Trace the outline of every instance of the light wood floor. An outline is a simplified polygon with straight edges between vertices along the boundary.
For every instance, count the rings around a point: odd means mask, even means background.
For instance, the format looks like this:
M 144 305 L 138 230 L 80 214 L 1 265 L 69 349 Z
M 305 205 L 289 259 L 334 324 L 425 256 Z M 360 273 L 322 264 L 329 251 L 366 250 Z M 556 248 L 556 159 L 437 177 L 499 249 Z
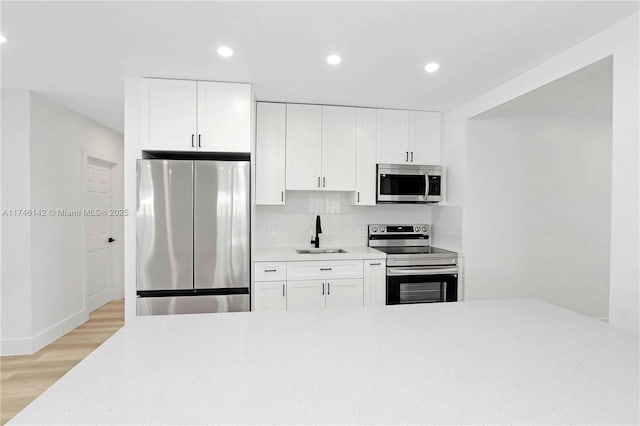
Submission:
M 108 303 L 92 313 L 88 321 L 32 355 L 0 357 L 1 382 L 0 403 L 0 420 L 3 425 L 8 421 L 112 335 L 124 325 L 124 300 L 116 300 Z

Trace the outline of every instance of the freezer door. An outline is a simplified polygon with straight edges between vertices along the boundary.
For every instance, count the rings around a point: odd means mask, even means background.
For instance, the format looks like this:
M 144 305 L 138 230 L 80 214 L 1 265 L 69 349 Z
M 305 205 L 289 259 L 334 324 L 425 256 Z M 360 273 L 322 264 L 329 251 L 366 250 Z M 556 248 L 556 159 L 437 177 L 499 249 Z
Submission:
M 137 290 L 164 290 L 193 288 L 193 162 L 174 160 L 138 160 L 137 169 Z
M 240 312 L 249 311 L 249 294 L 237 294 L 237 295 L 203 296 L 152 297 L 137 297 L 137 316 L 150 315 L 192 314 L 203 313 Z
M 249 287 L 250 255 L 249 233 L 250 219 L 250 166 L 248 161 L 195 161 L 194 246 L 194 279 L 195 289 L 216 288 Z

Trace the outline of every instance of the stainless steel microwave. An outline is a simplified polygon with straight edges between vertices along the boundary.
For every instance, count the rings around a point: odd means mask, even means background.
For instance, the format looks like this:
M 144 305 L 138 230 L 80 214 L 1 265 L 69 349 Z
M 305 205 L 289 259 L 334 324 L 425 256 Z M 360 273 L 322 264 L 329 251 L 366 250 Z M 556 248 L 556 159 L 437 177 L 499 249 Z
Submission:
M 377 203 L 433 203 L 441 201 L 443 192 L 442 166 L 432 166 L 401 164 L 377 164 Z

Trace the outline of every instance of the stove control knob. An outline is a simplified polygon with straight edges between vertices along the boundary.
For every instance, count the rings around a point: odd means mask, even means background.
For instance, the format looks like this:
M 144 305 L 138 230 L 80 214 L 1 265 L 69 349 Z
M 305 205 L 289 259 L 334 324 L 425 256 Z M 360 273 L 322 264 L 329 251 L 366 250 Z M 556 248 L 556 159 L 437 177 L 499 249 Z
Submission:
M 422 229 L 423 232 L 427 232 L 428 228 L 425 226 L 423 226 Z
M 380 230 L 380 232 L 386 232 L 386 227 L 381 227 Z
M 374 226 L 373 228 L 372 226 L 372 232 L 374 232 L 374 233 L 378 231 L 378 228 Z
M 414 229 L 415 232 L 420 232 L 420 227 L 416 226 Z

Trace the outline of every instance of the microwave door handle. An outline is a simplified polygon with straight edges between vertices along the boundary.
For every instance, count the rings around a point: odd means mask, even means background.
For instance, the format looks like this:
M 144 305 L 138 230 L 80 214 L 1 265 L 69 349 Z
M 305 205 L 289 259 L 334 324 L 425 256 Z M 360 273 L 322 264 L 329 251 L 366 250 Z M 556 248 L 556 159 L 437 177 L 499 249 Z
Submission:
M 433 275 L 450 274 L 454 274 L 458 273 L 458 268 L 425 268 L 421 269 L 399 268 L 393 267 L 395 268 L 387 268 L 386 276 L 400 276 L 423 275 Z

